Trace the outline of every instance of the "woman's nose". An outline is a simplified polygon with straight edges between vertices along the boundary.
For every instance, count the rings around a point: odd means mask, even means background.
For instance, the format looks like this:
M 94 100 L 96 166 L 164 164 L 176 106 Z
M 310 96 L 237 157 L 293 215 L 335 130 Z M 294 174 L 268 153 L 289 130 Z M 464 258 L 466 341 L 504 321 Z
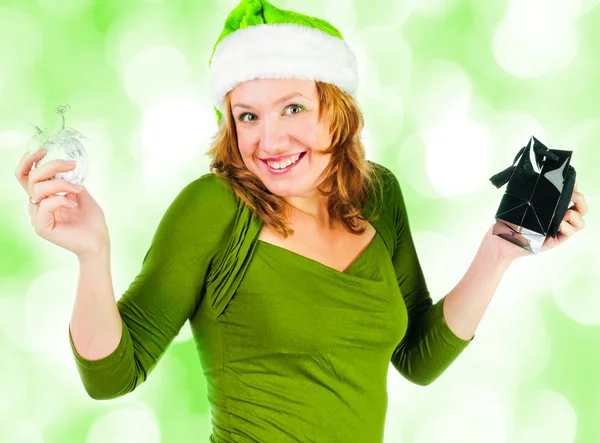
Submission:
M 278 152 L 288 144 L 288 141 L 284 125 L 276 119 L 264 119 L 260 135 L 260 147 L 262 151 L 268 154 Z

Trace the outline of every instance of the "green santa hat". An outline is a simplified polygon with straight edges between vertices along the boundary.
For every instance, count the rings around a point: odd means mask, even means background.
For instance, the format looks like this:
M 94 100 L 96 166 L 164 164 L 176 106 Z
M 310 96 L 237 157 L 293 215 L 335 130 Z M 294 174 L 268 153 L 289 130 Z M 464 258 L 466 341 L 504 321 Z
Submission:
M 224 110 L 223 105 L 226 94 L 242 82 L 258 78 L 293 78 L 320 81 L 335 85 L 355 98 L 358 78 L 356 57 L 337 29 L 325 20 L 277 8 L 264 0 L 242 0 L 227 18 L 222 32 L 215 45 L 209 62 L 211 96 L 219 124 Z

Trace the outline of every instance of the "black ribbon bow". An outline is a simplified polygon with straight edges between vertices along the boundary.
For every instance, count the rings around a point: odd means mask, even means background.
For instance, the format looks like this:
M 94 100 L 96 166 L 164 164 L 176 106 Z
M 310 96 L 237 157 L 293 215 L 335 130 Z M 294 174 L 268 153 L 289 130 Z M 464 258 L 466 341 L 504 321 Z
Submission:
M 504 170 L 492 176 L 490 180 L 495 187 L 499 188 L 508 182 L 513 172 L 516 167 L 516 163 L 518 159 L 523 153 L 527 147 L 526 145 L 521 148 L 513 160 L 513 164 Z M 533 142 L 533 149 L 535 154 L 541 156 L 546 156 L 553 160 L 558 161 L 559 157 L 532 136 Z

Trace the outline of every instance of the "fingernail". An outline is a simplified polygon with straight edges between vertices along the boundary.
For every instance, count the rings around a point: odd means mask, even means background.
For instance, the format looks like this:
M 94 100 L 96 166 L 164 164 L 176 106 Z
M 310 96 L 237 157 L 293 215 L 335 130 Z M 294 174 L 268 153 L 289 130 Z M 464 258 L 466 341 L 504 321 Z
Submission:
M 67 161 L 67 165 L 72 166 L 76 165 L 77 163 L 77 161 Z

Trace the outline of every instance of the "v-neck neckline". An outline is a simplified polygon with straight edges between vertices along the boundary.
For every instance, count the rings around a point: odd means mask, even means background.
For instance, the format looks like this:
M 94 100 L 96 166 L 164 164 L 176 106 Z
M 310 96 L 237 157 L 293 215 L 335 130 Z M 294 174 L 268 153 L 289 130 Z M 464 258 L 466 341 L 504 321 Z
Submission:
M 371 249 L 377 238 L 380 234 L 378 229 L 372 223 L 372 225 L 375 230 L 375 234 L 371 240 L 358 256 L 342 271 L 340 271 L 316 260 L 295 252 L 288 249 L 263 240 L 258 237 L 258 242 L 268 245 L 276 249 L 281 250 L 310 264 L 337 274 L 348 275 L 351 268 L 359 262 L 368 252 Z M 260 235 L 263 226 L 261 226 L 257 234 Z

